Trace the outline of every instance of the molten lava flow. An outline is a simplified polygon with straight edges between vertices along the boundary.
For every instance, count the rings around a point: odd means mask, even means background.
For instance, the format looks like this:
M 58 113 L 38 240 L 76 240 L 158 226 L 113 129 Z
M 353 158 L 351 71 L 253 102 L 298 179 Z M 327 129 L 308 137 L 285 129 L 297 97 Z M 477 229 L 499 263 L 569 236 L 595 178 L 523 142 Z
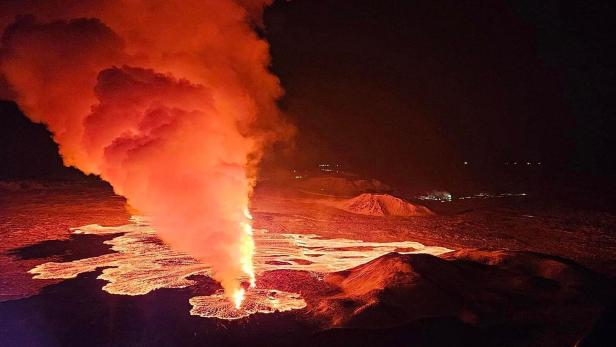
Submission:
M 218 293 L 208 296 L 200 296 L 192 297 L 188 302 L 193 306 L 189 314 L 208 318 L 216 318 L 230 320 L 243 318 L 256 313 L 267 313 L 282 312 L 300 309 L 306 307 L 306 303 L 299 294 L 280 291 L 272 289 L 257 289 L 246 293 L 245 303 L 240 310 L 237 306 L 231 308 L 229 302 L 225 300 L 222 293 Z
M 65 164 L 99 176 L 110 183 L 116 192 L 126 197 L 130 205 L 149 217 L 159 236 L 173 248 L 211 266 L 213 277 L 221 283 L 228 298 L 241 303 L 241 281 L 246 277 L 254 287 L 255 279 L 252 257 L 255 249 L 248 206 L 257 166 L 265 148 L 275 141 L 288 137 L 292 131 L 282 118 L 275 101 L 283 94 L 278 79 L 269 72 L 268 44 L 253 31 L 253 23 L 260 23 L 260 11 L 272 0 L 88 1 L 68 5 L 59 0 L 13 1 L 0 3 L 0 28 L 3 32 L 0 54 L 0 74 L 10 85 L 22 110 L 32 121 L 45 123 L 58 144 Z
M 213 276 L 213 268 L 173 249 L 160 242 L 154 230 L 145 219 L 133 216 L 131 224 L 111 227 L 89 225 L 74 229 L 75 234 L 109 235 L 123 233 L 105 243 L 112 246 L 113 253 L 66 262 L 50 262 L 39 265 L 29 271 L 38 279 L 65 279 L 74 278 L 82 273 L 94 271 L 98 268 L 103 268 L 102 273 L 98 278 L 107 282 L 102 289 L 108 293 L 122 295 L 143 295 L 160 288 L 185 288 L 195 284 L 191 277 L 196 275 Z M 313 273 L 327 273 L 347 270 L 368 262 L 390 252 L 397 252 L 406 254 L 417 253 L 439 255 L 452 251 L 444 247 L 428 246 L 413 241 L 379 242 L 367 242 L 359 240 L 325 238 L 312 234 L 285 234 L 271 233 L 263 229 L 256 229 L 253 237 L 259 251 L 254 256 L 256 274 L 272 271 L 307 271 Z M 240 287 L 230 295 L 232 300 L 226 299 L 223 291 L 209 296 L 199 296 L 189 299 L 192 306 L 191 314 L 224 319 L 238 319 L 254 313 L 268 313 L 300 309 L 307 305 L 299 294 L 263 288 L 246 290 Z

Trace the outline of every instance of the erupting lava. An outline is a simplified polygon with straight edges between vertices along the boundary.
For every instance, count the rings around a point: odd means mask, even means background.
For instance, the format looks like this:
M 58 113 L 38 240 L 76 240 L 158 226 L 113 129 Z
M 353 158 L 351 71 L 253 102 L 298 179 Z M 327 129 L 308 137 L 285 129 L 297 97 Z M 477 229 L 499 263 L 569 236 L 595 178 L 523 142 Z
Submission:
M 113 253 L 67 262 L 51 262 L 42 264 L 29 271 L 38 279 L 64 279 L 73 278 L 82 273 L 104 268 L 98 278 L 108 282 L 102 289 L 109 293 L 123 295 L 142 295 L 161 288 L 184 288 L 197 283 L 190 277 L 198 275 L 212 276 L 214 269 L 207 264 L 198 262 L 193 258 L 174 250 L 159 242 L 157 234 L 147 221 L 134 216 L 131 224 L 115 227 L 92 225 L 76 228 L 73 233 L 100 235 L 124 233 L 104 243 L 112 246 Z M 367 242 L 360 240 L 322 238 L 313 234 L 285 234 L 271 233 L 263 229 L 255 229 L 254 240 L 259 249 L 254 256 L 254 268 L 257 275 L 268 272 L 285 270 L 310 272 L 317 275 L 351 269 L 391 252 L 409 253 L 424 253 L 438 255 L 452 251 L 444 247 L 428 246 L 413 241 L 383 242 Z M 220 291 L 208 296 L 197 296 L 190 299 L 192 315 L 225 319 L 237 319 L 256 313 L 270 313 L 301 309 L 307 305 L 300 294 L 281 291 L 274 288 L 245 289 L 240 287 L 232 295 L 232 300 L 225 299 L 224 293 Z M 254 277 L 246 275 L 251 282 Z
M 216 318 L 230 320 L 243 318 L 256 313 L 265 313 L 282 312 L 300 309 L 306 307 L 306 303 L 299 294 L 280 291 L 272 289 L 257 289 L 246 292 L 247 297 L 241 308 L 237 305 L 230 307 L 229 301 L 224 299 L 223 293 L 218 293 L 208 296 L 199 296 L 191 298 L 189 301 L 192 306 L 190 314 L 207 318 Z
M 253 262 L 253 258 L 255 247 L 251 222 L 252 217 L 247 206 L 243 211 L 244 217 L 248 220 L 241 223 L 244 234 L 241 240 L 240 261 L 242 270 L 249 278 L 250 287 L 253 288 L 256 286 L 256 282 Z M 231 296 L 237 310 L 240 308 L 245 296 L 245 289 L 240 287 L 235 289 Z
M 211 266 L 213 277 L 221 283 L 228 298 L 240 306 L 244 293 L 240 281 L 245 275 L 254 287 L 255 279 L 252 257 L 255 251 L 248 205 L 259 161 L 265 148 L 272 143 L 290 136 L 293 130 L 282 118 L 275 101 L 283 94 L 278 79 L 269 72 L 269 45 L 252 30 L 259 23 L 262 10 L 272 0 L 107 1 L 65 2 L 57 0 L 41 1 L 10 1 L 0 3 L 0 29 L 3 33 L 0 51 L 0 73 L 14 91 L 16 101 L 31 120 L 46 124 L 58 145 L 65 164 L 99 176 L 109 182 L 117 193 L 126 197 L 130 205 L 149 217 L 161 238 L 172 247 Z

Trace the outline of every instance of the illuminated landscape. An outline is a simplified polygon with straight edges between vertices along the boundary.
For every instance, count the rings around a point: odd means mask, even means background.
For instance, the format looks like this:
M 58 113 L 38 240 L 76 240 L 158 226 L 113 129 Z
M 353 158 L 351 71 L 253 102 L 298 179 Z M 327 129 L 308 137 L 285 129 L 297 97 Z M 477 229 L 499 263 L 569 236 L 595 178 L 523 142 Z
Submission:
M 23 327 L 3 320 L 2 327 L 20 335 L 7 334 L 6 338 L 40 344 L 42 336 L 32 334 L 31 327 L 47 323 L 25 312 L 40 300 L 60 300 L 77 301 L 62 307 L 62 312 L 92 310 L 96 307 L 130 307 L 140 314 L 152 310 L 157 323 L 142 321 L 145 327 L 165 321 L 165 305 L 156 308 L 137 302 L 159 302 L 158 295 L 174 297 L 174 314 L 185 320 L 194 317 L 186 326 L 197 331 L 213 324 L 220 328 L 206 328 L 203 337 L 225 344 L 239 343 L 257 333 L 249 326 L 256 324 L 275 336 L 273 344 L 285 345 L 283 336 L 303 335 L 306 343 L 336 344 L 340 338 L 353 339 L 358 335 L 369 341 L 383 339 L 381 333 L 398 331 L 385 340 L 393 344 L 400 339 L 435 339 L 430 326 L 447 326 L 451 334 L 432 341 L 438 344 L 479 339 L 486 344 L 501 343 L 503 335 L 515 345 L 526 339 L 556 345 L 573 341 L 586 330 L 611 296 L 612 289 L 604 277 L 613 272 L 611 253 L 616 243 L 600 225 L 612 222 L 604 215 L 600 224 L 589 224 L 588 219 L 554 218 L 553 214 L 528 217 L 528 210 L 519 206 L 530 206 L 543 199 L 530 195 L 479 199 L 482 209 L 460 215 L 451 212 L 468 209 L 469 199 L 455 199 L 449 203 L 434 202 L 434 215 L 407 217 L 365 215 L 342 210 L 349 198 L 318 197 L 295 190 L 278 191 L 266 187 L 258 189 L 253 200 L 256 288 L 249 288 L 247 276 L 242 281 L 247 293 L 239 310 L 223 295 L 220 286 L 210 280 L 210 268 L 181 253 L 174 251 L 160 241 L 145 219 L 128 215 L 118 200 L 101 188 L 80 192 L 80 185 L 52 186 L 46 185 L 5 192 L 13 206 L 3 216 L 3 223 L 16 223 L 22 211 L 28 210 L 36 224 L 49 220 L 39 241 L 16 240 L 8 249 L 11 258 L 3 258 L 3 293 L 12 294 L 0 306 L 8 315 L 21 317 L 30 324 Z M 52 223 L 91 223 L 96 216 L 79 217 L 72 213 L 75 209 L 107 211 L 103 223 L 115 226 L 86 225 L 68 231 Z M 569 234 L 568 238 L 551 241 L 549 235 L 574 226 L 587 232 L 583 239 L 602 239 L 604 253 L 591 252 L 592 243 L 579 239 L 580 235 Z M 521 219 L 532 233 L 514 238 L 495 232 L 513 220 Z M 98 298 L 81 301 L 78 296 L 59 298 L 77 289 L 70 283 L 82 283 Z M 486 239 L 505 250 L 534 239 L 527 252 L 479 249 Z M 546 252 L 577 255 L 577 260 L 606 275 L 601 275 L 561 257 L 547 256 Z M 107 335 L 96 332 L 102 341 L 117 343 L 131 335 Z M 242 334 L 219 334 L 222 327 L 233 331 L 249 329 Z M 200 339 L 189 334 L 180 340 L 191 345 Z M 74 321 L 71 326 L 95 333 L 82 322 Z M 105 314 L 94 319 L 103 324 L 114 318 Z M 164 342 L 173 337 L 157 332 L 152 335 Z M 62 340 L 68 343 L 78 335 L 68 334 Z M 282 323 L 278 315 L 296 316 Z M 93 307 L 87 304 L 89 300 L 99 302 Z M 127 297 L 118 303 L 113 297 Z M 43 240 L 60 238 L 59 243 Z M 518 331 L 516 339 L 509 336 L 514 331 Z M 48 197 L 42 206 L 39 197 Z M 549 331 L 569 331 L 555 335 Z M 404 325 L 407 332 L 395 330 Z M 470 205 L 480 206 L 472 198 Z
M 74 278 L 81 273 L 93 271 L 99 268 L 106 268 L 99 278 L 110 282 L 101 289 L 112 294 L 127 295 L 143 295 L 160 288 L 183 288 L 195 283 L 186 278 L 195 275 L 212 276 L 209 268 L 184 255 L 171 251 L 156 238 L 155 231 L 135 217 L 133 224 L 116 227 L 102 227 L 93 225 L 75 229 L 73 233 L 99 235 L 123 233 L 123 235 L 105 242 L 111 246 L 116 253 L 64 263 L 44 263 L 29 271 L 37 279 L 67 279 Z M 265 230 L 256 230 L 254 235 L 258 251 L 254 259 L 257 276 L 269 271 L 285 270 L 306 271 L 322 275 L 326 273 L 347 270 L 391 252 L 406 254 L 424 253 L 438 255 L 451 251 L 441 247 L 428 247 L 416 242 L 363 242 L 359 240 L 335 239 L 321 239 L 318 235 L 284 234 L 270 234 Z M 235 309 L 223 295 L 217 293 L 210 296 L 190 298 L 191 314 L 224 319 L 235 319 L 244 317 L 257 312 L 266 313 L 304 308 L 306 305 L 299 294 L 278 292 L 274 289 L 260 288 L 256 290 L 248 289 L 247 302 L 239 309 Z
M 587 347 L 616 345 L 616 198 L 614 41 L 616 5 L 609 1 L 201 0 L 0 0 L 0 347 L 259 346 L 426 346 Z

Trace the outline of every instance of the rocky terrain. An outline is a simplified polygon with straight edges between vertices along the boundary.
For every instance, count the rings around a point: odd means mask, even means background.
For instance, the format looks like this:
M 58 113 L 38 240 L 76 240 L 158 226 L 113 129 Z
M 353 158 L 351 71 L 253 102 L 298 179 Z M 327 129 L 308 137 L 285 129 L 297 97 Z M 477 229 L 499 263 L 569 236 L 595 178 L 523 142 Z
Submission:
M 429 208 L 386 194 L 365 193 L 354 197 L 319 196 L 299 190 L 258 188 L 253 199 L 252 211 L 258 236 L 257 246 L 264 251 L 257 280 L 266 300 L 256 291 L 254 313 L 232 321 L 220 320 L 207 309 L 221 302 L 216 298 L 221 287 L 209 278 L 202 266 L 166 250 L 154 235 L 122 227 L 73 234 L 69 228 L 88 224 L 125 225 L 128 220 L 123 201 L 103 186 L 41 183 L 3 187 L 0 217 L 3 244 L 0 250 L 0 345 L 75 345 L 87 337 L 92 345 L 203 345 L 313 345 L 336 346 L 352 344 L 372 345 L 457 346 L 571 346 L 580 341 L 580 346 L 601 345 L 614 314 L 614 268 L 616 243 L 611 232 L 615 218 L 608 213 L 547 205 L 533 195 L 432 204 Z M 132 292 L 131 280 L 149 284 L 148 289 Z M 288 297 L 295 303 L 289 311 L 275 303 Z M 70 279 L 53 277 L 54 271 L 72 271 Z M 119 245 L 131 245 L 127 254 L 111 248 Z M 141 261 L 139 249 L 158 250 L 144 253 Z M 32 279 L 38 273 L 47 279 Z
M 434 213 L 424 206 L 413 204 L 404 200 L 388 194 L 363 193 L 353 198 L 336 201 L 332 205 L 345 211 L 356 214 L 372 216 L 392 216 L 407 217 L 430 216 Z

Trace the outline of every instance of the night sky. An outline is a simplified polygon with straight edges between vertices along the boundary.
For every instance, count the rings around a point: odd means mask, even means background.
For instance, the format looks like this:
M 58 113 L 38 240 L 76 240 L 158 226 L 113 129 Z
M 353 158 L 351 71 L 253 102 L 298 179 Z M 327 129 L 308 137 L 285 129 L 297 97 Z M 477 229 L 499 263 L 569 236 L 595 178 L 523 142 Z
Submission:
M 272 45 L 273 69 L 281 78 L 288 92 L 282 106 L 296 120 L 300 130 L 298 145 L 303 155 L 297 157 L 299 161 L 338 160 L 376 175 L 435 175 L 454 170 L 466 160 L 480 170 L 509 162 L 539 162 L 555 170 L 602 171 L 614 164 L 610 149 L 613 121 L 610 92 L 614 92 L 612 38 L 609 34 L 613 21 L 613 7 L 587 1 L 567 2 L 501 1 L 322 1 L 277 2 L 266 14 L 267 36 Z
M 610 33 L 614 27 L 614 6 L 607 2 L 583 1 L 381 1 L 296 0 L 278 1 L 265 12 L 265 36 L 271 43 L 272 69 L 280 78 L 286 91 L 280 105 L 298 127 L 295 150 L 284 162 L 290 167 L 309 167 L 323 161 L 335 161 L 362 173 L 391 180 L 443 176 L 457 171 L 466 160 L 474 173 L 502 167 L 505 162 L 542 162 L 542 170 L 579 172 L 606 175 L 613 171 L 614 125 L 614 40 Z M 62 175 L 55 149 L 41 126 L 32 125 L 20 115 L 14 104 L 3 102 L 0 108 L 2 176 L 12 178 Z

